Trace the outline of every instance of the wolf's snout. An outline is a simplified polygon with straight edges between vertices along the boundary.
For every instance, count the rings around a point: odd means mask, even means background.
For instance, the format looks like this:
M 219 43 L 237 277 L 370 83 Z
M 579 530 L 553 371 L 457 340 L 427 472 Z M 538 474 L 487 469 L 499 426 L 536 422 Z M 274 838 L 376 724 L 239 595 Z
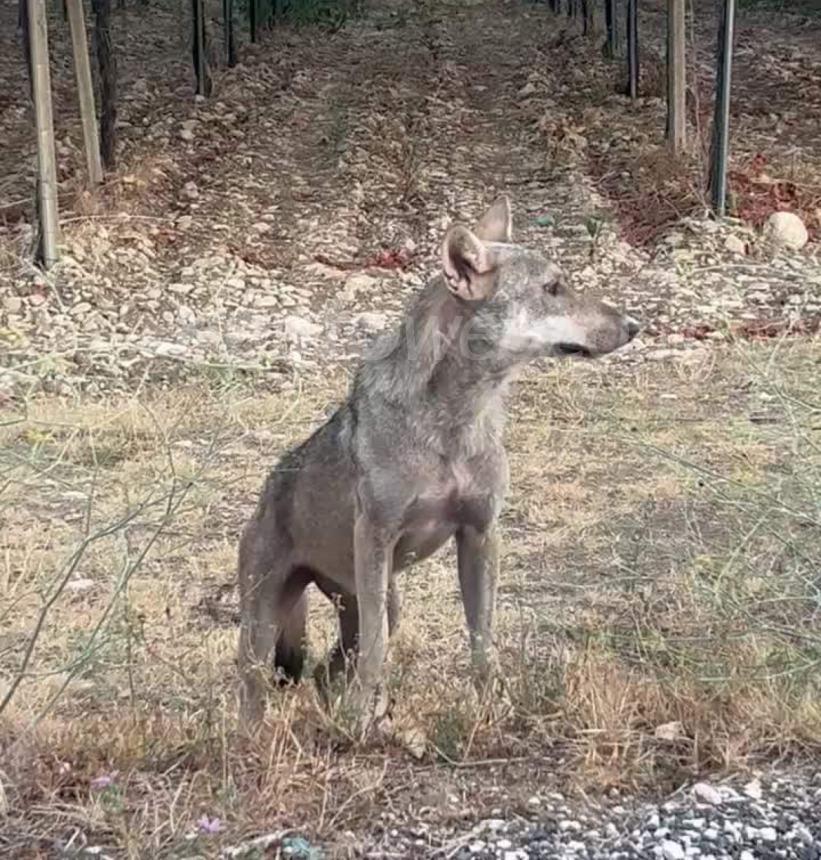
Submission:
M 631 317 L 626 317 L 625 328 L 628 341 L 630 341 L 638 334 L 641 329 L 640 323 Z

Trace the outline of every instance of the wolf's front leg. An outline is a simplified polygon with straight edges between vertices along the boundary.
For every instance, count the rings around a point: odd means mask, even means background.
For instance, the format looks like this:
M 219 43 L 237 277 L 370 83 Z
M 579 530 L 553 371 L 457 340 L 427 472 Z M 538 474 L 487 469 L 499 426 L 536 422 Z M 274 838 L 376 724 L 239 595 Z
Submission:
M 357 516 L 354 532 L 355 573 L 359 621 L 359 652 L 357 662 L 357 687 L 354 700 L 360 736 L 364 735 L 387 711 L 387 698 L 383 681 L 383 672 L 387 654 L 389 631 L 388 602 L 391 558 L 393 547 L 388 534 L 371 520 L 366 513 L 360 512 Z
M 456 535 L 460 585 L 470 639 L 472 662 L 477 683 L 483 688 L 491 678 L 495 667 L 495 661 L 492 632 L 499 564 L 499 537 L 497 524 L 494 520 L 484 531 L 468 526 L 462 528 Z

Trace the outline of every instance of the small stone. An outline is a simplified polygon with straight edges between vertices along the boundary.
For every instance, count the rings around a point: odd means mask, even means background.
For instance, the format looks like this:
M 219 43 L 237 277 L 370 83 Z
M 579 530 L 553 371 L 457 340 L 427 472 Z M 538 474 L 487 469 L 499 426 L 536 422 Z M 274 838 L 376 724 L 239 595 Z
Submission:
M 194 284 L 191 284 L 179 282 L 175 282 L 168 285 L 168 290 L 171 292 L 184 295 L 190 293 L 194 288 Z
M 360 293 L 367 292 L 373 292 L 379 283 L 378 279 L 365 274 L 355 274 L 346 279 L 341 295 L 342 298 L 348 301 L 353 301 Z
M 6 312 L 10 314 L 16 314 L 20 312 L 22 308 L 22 301 L 20 297 L 16 296 L 6 296 L 3 300 L 3 306 Z
M 674 721 L 663 724 L 657 726 L 654 731 L 655 738 L 662 740 L 673 741 L 681 737 L 684 733 L 682 724 L 678 721 Z M 666 357 L 670 354 L 675 354 L 674 351 L 666 350 L 656 350 L 654 354 L 661 358 Z
M 686 855 L 683 847 L 677 842 L 669 840 L 664 840 L 661 845 L 663 860 L 685 860 Z
M 742 256 L 746 254 L 746 244 L 738 237 L 734 235 L 731 235 L 726 238 L 724 245 L 726 250 L 731 253 Z
M 377 332 L 383 330 L 387 324 L 387 316 L 382 313 L 368 311 L 360 314 L 356 317 L 355 323 L 356 327 L 368 332 Z
M 184 196 L 191 200 L 195 200 L 199 197 L 199 193 L 198 188 L 195 182 L 191 181 L 185 183 L 183 187 L 182 192 Z
M 183 141 L 190 142 L 194 140 L 194 134 L 192 129 L 183 127 L 179 132 L 179 136 Z
M 531 82 L 527 82 L 518 92 L 518 96 L 524 98 L 530 96 L 536 92 L 536 86 Z
M 777 840 L 777 832 L 775 828 L 770 826 L 766 826 L 759 829 L 759 837 L 764 841 L 769 842 L 773 842 Z
M 747 850 L 742 850 L 739 856 L 739 860 L 756 860 L 755 855 L 751 851 Z
M 258 295 L 254 303 L 257 308 L 273 308 L 279 306 L 279 301 L 277 297 L 273 295 Z
M 44 304 L 46 300 L 44 295 L 41 293 L 32 293 L 28 298 L 29 304 L 33 307 L 38 307 Z
M 169 342 L 158 342 L 154 349 L 156 355 L 163 357 L 175 357 L 183 355 L 186 353 L 186 348 L 180 344 Z
M 776 244 L 792 250 L 800 250 L 808 243 L 808 233 L 806 227 L 800 217 L 790 212 L 774 212 L 768 219 L 765 226 L 765 235 Z
M 66 590 L 78 593 L 81 593 L 89 590 L 95 586 L 96 584 L 95 580 L 88 578 L 78 578 L 69 581 L 66 585 Z
M 284 322 L 284 326 L 286 337 L 293 339 L 310 339 L 316 337 L 322 330 L 322 326 L 303 318 L 293 315 L 286 317 Z
M 498 841 L 497 844 L 497 848 L 504 851 L 512 848 L 512 842 L 508 839 L 505 838 Z
M 720 805 L 722 802 L 722 797 L 719 791 L 708 783 L 701 782 L 694 785 L 692 790 L 695 797 L 702 802 L 714 805 Z
M 743 788 L 744 794 L 754 800 L 760 800 L 763 795 L 762 789 L 760 781 L 756 778 L 747 783 Z

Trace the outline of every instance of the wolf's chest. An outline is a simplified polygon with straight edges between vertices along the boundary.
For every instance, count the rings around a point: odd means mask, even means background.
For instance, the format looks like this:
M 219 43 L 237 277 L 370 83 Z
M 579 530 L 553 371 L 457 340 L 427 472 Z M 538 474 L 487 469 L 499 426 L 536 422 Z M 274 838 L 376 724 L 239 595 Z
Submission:
M 475 475 L 463 464 L 450 464 L 442 472 L 435 483 L 426 486 L 424 492 L 420 493 L 407 508 L 394 554 L 394 565 L 396 569 L 400 568 L 431 555 L 461 528 L 472 527 L 480 531 L 486 529 L 496 516 L 499 502 L 497 487 L 478 484 Z

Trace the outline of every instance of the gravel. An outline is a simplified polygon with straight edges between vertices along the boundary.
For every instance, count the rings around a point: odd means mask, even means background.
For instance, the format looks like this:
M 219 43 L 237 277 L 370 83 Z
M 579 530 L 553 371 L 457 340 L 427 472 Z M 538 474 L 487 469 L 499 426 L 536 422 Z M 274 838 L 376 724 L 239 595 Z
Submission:
M 457 860 L 516 860 L 528 858 L 559 860 L 684 860 L 691 857 L 706 860 L 817 860 L 821 857 L 821 774 L 778 773 L 749 782 L 737 778 L 720 784 L 702 782 L 682 789 L 662 802 L 638 802 L 616 796 L 583 804 L 557 793 L 532 798 L 528 806 L 536 813 L 527 817 L 498 815 L 449 833 L 427 831 L 417 823 L 405 830 L 396 825 L 365 846 L 362 856 L 445 857 Z

